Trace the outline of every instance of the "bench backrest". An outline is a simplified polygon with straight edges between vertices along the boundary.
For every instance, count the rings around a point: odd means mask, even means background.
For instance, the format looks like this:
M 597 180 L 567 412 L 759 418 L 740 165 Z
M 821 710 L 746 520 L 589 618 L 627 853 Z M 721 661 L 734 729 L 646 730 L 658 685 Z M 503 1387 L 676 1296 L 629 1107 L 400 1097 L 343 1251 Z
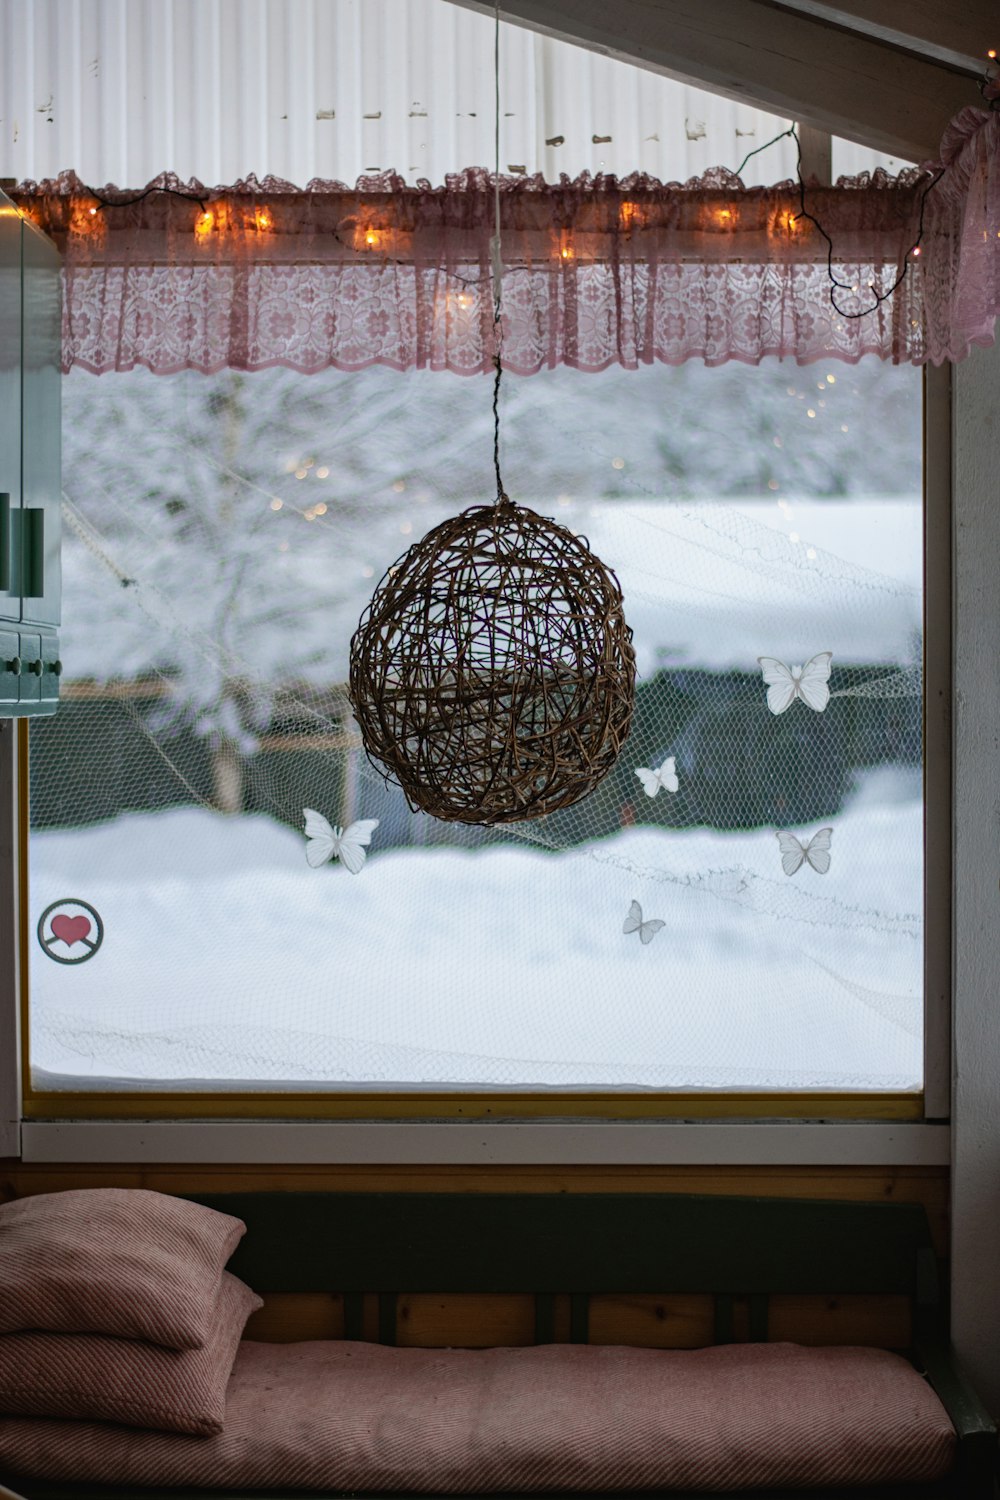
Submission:
M 379 1293 L 379 1340 L 394 1343 L 396 1295 L 402 1292 L 535 1294 L 537 1342 L 552 1339 L 554 1294 L 571 1294 L 571 1340 L 587 1341 L 589 1295 L 603 1293 L 706 1293 L 715 1296 L 715 1340 L 731 1339 L 734 1297 L 748 1297 L 750 1338 L 766 1340 L 768 1299 L 771 1294 L 907 1295 L 923 1325 L 940 1323 L 942 1313 L 936 1262 L 924 1207 L 914 1204 L 882 1204 L 658 1194 L 465 1194 L 289 1192 L 187 1195 L 245 1220 L 249 1229 L 231 1261 L 231 1269 L 259 1292 L 339 1292 L 345 1296 L 345 1335 L 360 1338 L 363 1292 Z

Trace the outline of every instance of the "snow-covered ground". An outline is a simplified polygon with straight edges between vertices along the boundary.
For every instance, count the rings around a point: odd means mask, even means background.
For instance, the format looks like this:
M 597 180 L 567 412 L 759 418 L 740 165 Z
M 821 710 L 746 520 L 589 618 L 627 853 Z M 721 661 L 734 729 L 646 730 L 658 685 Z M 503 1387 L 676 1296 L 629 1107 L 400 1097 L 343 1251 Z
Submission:
M 377 830 L 368 863 L 357 878 L 335 864 L 315 871 L 306 865 L 304 837 L 261 816 L 229 818 L 194 808 L 147 814 L 79 830 L 39 832 L 32 837 L 31 920 L 51 902 L 75 895 L 95 905 L 106 923 L 105 943 L 93 959 L 74 968 L 54 963 L 32 946 L 31 1051 L 45 1086 L 91 1086 L 113 1079 L 344 1085 L 916 1089 L 921 1081 L 921 812 L 919 778 L 887 769 L 866 778 L 834 826 L 831 871 L 783 875 L 773 830 L 729 833 L 635 828 L 569 852 L 495 844 L 474 852 L 443 848 L 379 851 Z M 621 930 L 632 899 L 666 926 L 646 945 Z

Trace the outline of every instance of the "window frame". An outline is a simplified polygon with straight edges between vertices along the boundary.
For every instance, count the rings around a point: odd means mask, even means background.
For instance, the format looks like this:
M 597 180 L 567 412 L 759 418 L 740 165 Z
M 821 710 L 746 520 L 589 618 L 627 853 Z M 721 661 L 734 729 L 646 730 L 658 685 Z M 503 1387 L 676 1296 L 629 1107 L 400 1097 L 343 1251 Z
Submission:
M 16 756 L 10 746 L 15 734 L 0 732 L 0 798 L 12 797 L 16 880 L 4 882 L 4 825 L 0 811 L 0 923 L 17 932 L 16 955 L 0 971 L 0 1130 L 13 1131 L 14 1122 L 69 1121 L 109 1122 L 198 1120 L 216 1122 L 292 1121 L 382 1125 L 390 1121 L 473 1123 L 579 1121 L 637 1127 L 656 1122 L 701 1126 L 726 1122 L 858 1122 L 901 1127 L 948 1120 L 950 1115 L 952 966 L 951 793 L 952 562 L 951 557 L 951 371 L 926 366 L 923 375 L 924 604 L 924 806 L 924 1087 L 913 1092 L 760 1091 L 679 1091 L 485 1090 L 464 1094 L 454 1090 L 312 1090 L 290 1093 L 240 1089 L 189 1092 L 154 1090 L 36 1090 L 30 1076 L 30 944 L 27 860 L 29 733 L 26 719 L 16 726 Z M 18 1077 L 13 1081 L 5 1061 L 14 1058 Z M 1 1004 L 5 993 L 19 997 L 15 1006 Z

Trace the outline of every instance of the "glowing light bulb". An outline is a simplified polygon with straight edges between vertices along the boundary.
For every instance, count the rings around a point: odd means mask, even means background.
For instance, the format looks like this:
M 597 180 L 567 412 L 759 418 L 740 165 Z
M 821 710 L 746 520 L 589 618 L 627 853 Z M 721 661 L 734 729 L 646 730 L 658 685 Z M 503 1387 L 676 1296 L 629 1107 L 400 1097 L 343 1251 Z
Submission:
M 283 501 L 279 498 L 275 498 L 270 503 L 270 509 L 275 512 L 280 511 L 283 507 Z
M 328 476 L 330 471 L 328 467 L 324 465 L 316 469 L 316 477 L 320 479 L 324 479 Z
M 308 474 L 308 467 L 300 467 L 295 470 L 295 476 L 297 480 L 302 480 L 306 478 Z
M 987 57 L 991 60 L 996 60 L 997 56 L 997 49 L 989 49 L 987 53 Z
M 97 207 L 92 206 L 89 210 L 89 214 L 92 216 L 96 215 L 98 211 Z
M 325 503 L 321 503 L 314 506 L 315 514 L 322 516 L 326 514 L 328 508 Z
M 911 254 L 915 257 L 919 257 L 921 254 L 921 247 L 918 245 L 913 247 Z
M 836 377 L 832 374 L 828 374 L 826 377 L 826 383 L 833 386 L 836 382 Z
M 198 217 L 195 222 L 195 234 L 200 237 L 207 235 L 213 228 L 215 223 L 215 216 L 211 211 L 206 209 Z
M 816 418 L 816 412 L 812 407 L 807 410 L 807 417 L 811 419 Z

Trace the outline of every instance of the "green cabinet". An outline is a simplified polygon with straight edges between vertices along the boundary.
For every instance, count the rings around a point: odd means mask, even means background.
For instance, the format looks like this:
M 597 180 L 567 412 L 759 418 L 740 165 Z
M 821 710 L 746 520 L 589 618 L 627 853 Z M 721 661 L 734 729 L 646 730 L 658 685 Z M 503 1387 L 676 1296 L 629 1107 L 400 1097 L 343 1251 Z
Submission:
M 61 604 L 61 468 L 60 381 L 61 295 L 59 257 L 53 244 L 0 192 L 0 717 L 23 717 L 54 713 L 58 704 L 61 667 L 58 636 Z

